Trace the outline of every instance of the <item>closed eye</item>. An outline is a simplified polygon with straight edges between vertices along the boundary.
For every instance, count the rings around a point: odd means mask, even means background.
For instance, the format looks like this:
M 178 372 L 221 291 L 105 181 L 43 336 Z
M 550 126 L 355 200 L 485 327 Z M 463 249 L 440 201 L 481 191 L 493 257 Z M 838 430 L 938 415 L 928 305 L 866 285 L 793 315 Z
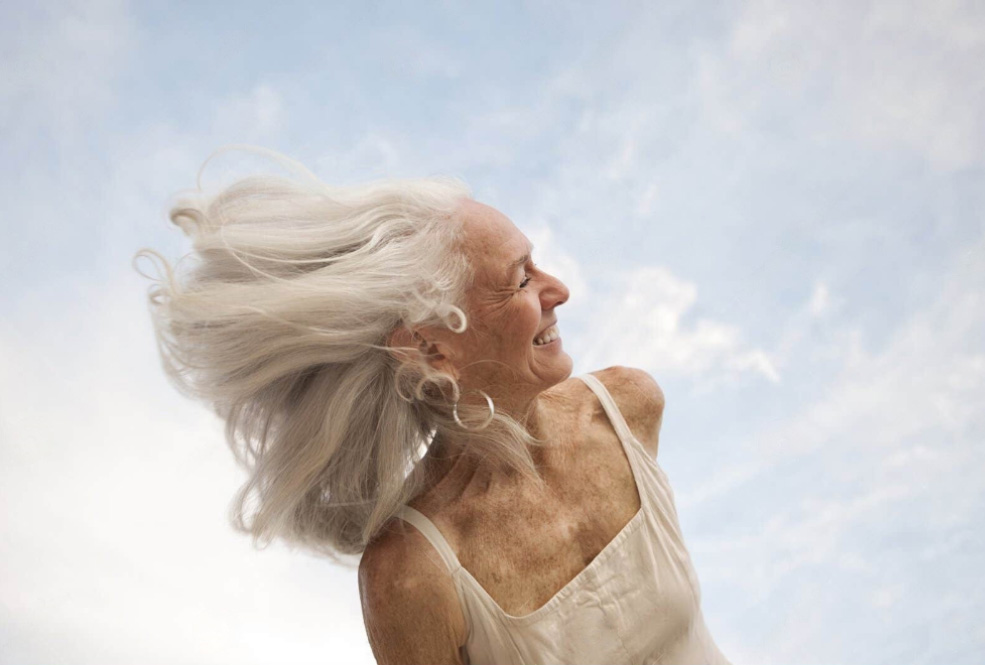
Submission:
M 526 277 L 521 283 L 519 286 L 521 289 L 525 287 L 529 282 L 532 278 L 533 277 L 527 276 Z M 536 264 L 532 264 L 533 267 L 536 268 Z

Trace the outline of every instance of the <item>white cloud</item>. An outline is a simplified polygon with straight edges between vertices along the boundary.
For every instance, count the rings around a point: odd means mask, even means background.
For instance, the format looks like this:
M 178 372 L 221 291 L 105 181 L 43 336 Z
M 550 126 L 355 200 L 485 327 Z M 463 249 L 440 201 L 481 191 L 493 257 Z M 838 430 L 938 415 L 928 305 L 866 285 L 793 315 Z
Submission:
M 598 244 L 576 246 L 569 231 L 613 223 L 613 246 L 658 216 L 663 229 L 683 228 L 687 215 L 721 216 L 777 163 L 796 163 L 808 143 L 814 149 L 915 155 L 937 170 L 942 184 L 897 193 L 900 200 L 965 227 L 978 224 L 964 193 L 969 181 L 945 180 L 949 172 L 981 164 L 983 90 L 979 71 L 985 37 L 980 7 L 948 1 L 811 4 L 755 1 L 739 6 L 736 25 L 698 7 L 677 39 L 657 4 L 595 46 L 579 44 L 576 58 L 555 61 L 527 88 L 489 76 L 469 88 L 475 61 L 449 41 L 394 66 L 421 84 L 455 80 L 458 94 L 427 88 L 434 109 L 452 99 L 463 126 L 425 128 L 400 108 L 359 124 L 342 149 L 325 141 L 341 178 L 408 168 L 509 173 L 484 183 L 537 244 L 537 262 L 567 282 L 573 298 L 558 312 L 566 345 L 584 369 L 629 363 L 690 381 L 697 392 L 740 383 L 757 390 L 720 392 L 738 411 L 780 399 L 789 416 L 751 433 L 729 419 L 706 428 L 712 439 L 666 437 L 661 456 L 697 462 L 696 482 L 674 475 L 685 534 L 696 558 L 714 634 L 733 662 L 832 661 L 866 653 L 948 663 L 981 650 L 982 583 L 966 560 L 981 558 L 984 368 L 981 242 L 960 254 L 937 304 L 909 315 L 881 346 L 846 311 L 857 295 L 836 279 L 845 259 L 827 242 L 815 247 L 831 270 L 793 274 L 806 297 L 775 312 L 786 324 L 775 344 L 756 339 L 749 319 L 700 313 L 713 285 L 685 280 L 698 254 L 628 270 L 620 257 L 604 258 Z M 90 262 L 66 280 L 45 263 L 46 281 L 16 285 L 0 326 L 0 514 L 6 535 L 0 549 L 3 659 L 13 662 L 307 662 L 369 662 L 352 572 L 278 549 L 257 555 L 223 523 L 225 506 L 238 480 L 215 422 L 164 385 L 149 339 L 141 280 L 91 276 L 167 227 L 162 203 L 178 187 L 191 186 L 200 160 L 225 141 L 279 142 L 302 110 L 281 81 L 262 83 L 202 107 L 212 126 L 200 135 L 174 127 L 166 116 L 141 118 L 139 135 L 114 135 L 115 152 L 61 152 L 47 176 L 11 187 L 19 240 L 34 233 L 27 256 L 65 239 L 101 237 Z M 21 26 L 0 89 L 0 113 L 8 146 L 50 130 L 59 145 L 69 144 L 118 100 L 115 84 L 134 62 L 138 33 L 123 3 L 73 4 L 49 12 L 50 24 Z M 702 230 L 768 231 L 787 221 L 776 215 L 708 224 Z M 885 186 L 859 173 L 859 206 L 879 206 Z M 875 231 L 834 225 L 811 232 L 814 239 L 850 232 L 849 244 Z M 355 72 L 353 90 L 372 100 L 384 84 Z M 543 171 L 523 171 L 531 201 L 524 201 L 513 167 L 542 162 Z M 423 34 L 389 42 L 397 53 L 431 42 Z M 895 218 L 883 238 L 913 229 Z M 710 471 L 703 460 L 720 456 L 731 460 Z M 838 176 L 821 165 L 813 178 Z
M 324 180 L 333 184 L 344 184 L 369 179 L 402 176 L 418 177 L 425 174 L 418 172 L 411 174 L 402 174 L 401 169 L 404 165 L 401 142 L 386 131 L 373 129 L 353 139 L 353 143 L 348 149 L 337 149 L 312 159 L 312 170 Z
M 165 383 L 157 363 L 143 297 L 145 282 L 134 275 L 129 279 L 94 284 L 78 279 L 68 302 L 55 309 L 46 305 L 54 294 L 40 291 L 35 304 L 23 303 L 0 331 L 0 346 L 7 361 L 0 374 L 4 446 L 0 451 L 0 510 L 7 546 L 0 548 L 0 584 L 5 590 L 2 610 L 4 643 L 17 649 L 4 655 L 13 662 L 169 663 L 288 662 L 372 662 L 363 632 L 354 571 L 276 547 L 259 554 L 225 522 L 226 507 L 241 478 L 225 445 L 219 421 L 199 405 L 185 402 Z M 342 633 L 354 638 L 342 645 L 331 638 Z
M 965 436 L 973 427 L 982 426 L 980 404 L 985 403 L 985 350 L 979 340 L 985 339 L 985 295 L 979 286 L 985 283 L 985 271 L 980 257 L 985 255 L 985 241 L 979 240 L 974 247 L 959 254 L 942 294 L 933 306 L 912 316 L 882 352 L 872 353 L 853 347 L 844 357 L 846 361 L 844 374 L 823 400 L 814 403 L 801 415 L 772 432 L 762 444 L 762 450 L 784 455 L 805 453 L 838 438 L 836 432 L 865 432 L 867 443 L 874 446 L 887 446 L 932 432 L 941 435 Z
M 381 26 L 374 33 L 371 47 L 383 52 L 396 54 L 394 65 L 400 72 L 409 74 L 418 79 L 438 78 L 452 80 L 457 79 L 462 75 L 463 65 L 458 54 L 435 41 L 426 39 L 420 31 L 408 30 L 406 26 L 394 27 Z
M 752 0 L 744 4 L 732 29 L 729 50 L 720 54 L 705 53 L 701 59 L 699 83 L 707 119 L 727 133 L 755 130 L 754 123 L 762 109 L 788 105 L 803 109 L 803 118 L 788 117 L 815 135 L 846 132 L 851 138 L 874 147 L 892 151 L 909 150 L 924 157 L 934 168 L 950 171 L 981 163 L 985 137 L 978 111 L 985 105 L 985 92 L 976 63 L 985 59 L 985 14 L 975 3 L 910 1 L 882 1 L 871 4 L 848 2 L 818 4 Z M 806 123 L 804 117 L 823 121 L 820 125 Z
M 77 139 L 79 133 L 115 100 L 117 92 L 114 87 L 116 80 L 128 67 L 136 41 L 136 28 L 126 1 L 108 0 L 89 2 L 69 1 L 44 4 L 43 17 L 37 18 L 26 8 L 4 12 L 9 22 L 3 38 L 10 40 L 4 54 L 4 75 L 0 79 L 0 125 L 7 127 L 18 126 L 19 132 L 5 135 L 7 141 L 35 139 L 34 131 L 50 130 L 64 139 Z
M 813 293 L 808 306 L 810 312 L 813 316 L 818 317 L 828 312 L 831 306 L 831 295 L 828 286 L 822 282 L 818 282 L 815 286 Z
M 814 622 L 795 622 L 776 632 L 785 638 L 771 641 L 763 662 L 786 662 L 807 659 L 823 643 L 823 632 L 843 619 L 846 604 L 861 602 L 889 615 L 879 634 L 904 639 L 905 622 L 918 619 L 932 632 L 952 635 L 950 647 L 939 643 L 927 654 L 970 653 L 981 644 L 981 635 L 950 632 L 954 614 L 971 618 L 985 609 L 979 584 L 959 598 L 941 593 L 943 570 L 965 575 L 959 568 L 978 547 L 972 535 L 981 530 L 981 470 L 985 465 L 985 341 L 985 236 L 957 256 L 937 302 L 914 313 L 881 350 L 856 349 L 842 356 L 844 371 L 823 394 L 776 427 L 751 434 L 742 447 L 745 462 L 719 470 L 678 502 L 684 513 L 739 506 L 726 534 L 690 539 L 691 553 L 705 561 L 701 576 L 722 588 L 738 588 L 750 609 L 793 603 L 797 610 L 812 607 Z M 847 633 L 839 643 L 822 645 L 834 655 L 852 647 Z M 831 580 L 821 597 L 812 585 L 820 574 Z M 792 351 L 824 343 L 805 334 Z
M 701 391 L 733 381 L 743 373 L 757 374 L 771 382 L 777 382 L 781 379 L 768 353 L 744 342 L 737 326 L 706 318 L 690 321 L 689 312 L 696 305 L 698 294 L 696 285 L 681 279 L 663 267 L 648 266 L 622 272 L 610 287 L 612 296 L 594 304 L 592 321 L 586 332 L 587 338 L 580 341 L 578 353 L 580 361 L 589 367 L 603 367 L 616 364 L 626 364 L 641 367 L 658 375 L 671 374 L 693 379 Z
M 224 100 L 216 107 L 213 124 L 213 131 L 222 136 L 229 136 L 235 142 L 263 142 L 272 141 L 282 129 L 286 120 L 283 95 L 270 84 L 261 83 L 254 86 L 248 93 L 234 96 Z

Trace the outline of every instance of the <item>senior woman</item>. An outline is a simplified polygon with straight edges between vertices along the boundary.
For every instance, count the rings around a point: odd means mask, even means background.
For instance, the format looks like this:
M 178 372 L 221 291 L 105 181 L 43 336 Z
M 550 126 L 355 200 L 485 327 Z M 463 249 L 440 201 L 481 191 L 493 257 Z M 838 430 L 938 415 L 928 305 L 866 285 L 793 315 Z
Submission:
M 251 473 L 233 505 L 234 524 L 261 542 L 281 538 L 331 556 L 361 554 L 358 581 L 369 642 L 379 663 L 727 663 L 702 620 L 699 582 L 683 540 L 668 479 L 655 460 L 664 402 L 658 383 L 640 369 L 613 367 L 572 377 L 572 360 L 563 347 L 558 309 L 570 296 L 564 283 L 536 266 L 531 243 L 503 213 L 474 200 L 462 182 L 446 178 L 382 181 L 353 187 L 329 187 L 294 162 L 284 159 L 302 178 L 254 177 L 238 181 L 216 194 L 186 197 L 173 207 L 170 218 L 194 240 L 195 268 L 180 276 L 153 250 L 140 251 L 164 262 L 166 278 L 151 290 L 152 315 L 165 369 L 180 390 L 207 401 L 225 421 L 228 443 Z

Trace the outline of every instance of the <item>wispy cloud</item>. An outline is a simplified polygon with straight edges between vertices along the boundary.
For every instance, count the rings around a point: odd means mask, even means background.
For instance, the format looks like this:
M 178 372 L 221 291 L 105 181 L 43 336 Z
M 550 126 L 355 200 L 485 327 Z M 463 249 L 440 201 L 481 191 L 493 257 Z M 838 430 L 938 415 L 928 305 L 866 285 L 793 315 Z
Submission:
M 971 537 L 983 529 L 980 469 L 985 467 L 985 414 L 978 406 L 985 401 L 985 296 L 980 285 L 985 283 L 985 236 L 957 256 L 938 301 L 913 315 L 883 348 L 873 352 L 855 348 L 844 356 L 844 371 L 820 399 L 813 401 L 777 427 L 743 443 L 748 462 L 716 473 L 680 503 L 685 511 L 701 512 L 701 503 L 743 506 L 727 535 L 704 535 L 692 542 L 695 554 L 710 563 L 704 575 L 726 586 L 735 585 L 750 606 L 778 607 L 810 589 L 817 574 L 832 580 L 825 597 L 813 599 L 814 622 L 788 621 L 779 642 L 771 642 L 758 656 L 768 663 L 806 659 L 806 644 L 818 645 L 825 628 L 839 624 L 848 604 L 862 603 L 902 626 L 927 613 L 936 617 L 980 615 L 985 607 L 980 585 L 960 599 L 938 592 L 935 586 L 954 576 L 976 577 L 969 554 L 982 546 Z M 928 649 L 917 662 L 928 662 L 941 653 L 973 654 L 982 636 L 956 633 L 952 647 Z M 886 624 L 876 630 L 881 640 L 899 634 Z M 833 659 L 849 642 L 843 637 L 841 646 L 823 652 Z M 928 578 L 916 574 L 916 570 L 941 570 Z M 802 339 L 802 349 L 824 342 Z
M 984 647 L 985 586 L 977 564 L 985 551 L 981 470 L 985 464 L 985 278 L 979 185 L 983 151 L 985 15 L 975 3 L 919 1 L 823 4 L 747 0 L 739 4 L 556 10 L 529 4 L 506 16 L 496 6 L 403 12 L 396 6 L 314 12 L 283 37 L 266 10 L 200 5 L 148 20 L 149 6 L 112 2 L 3 6 L 6 75 L 0 83 L 3 227 L 0 341 L 0 587 L 0 660 L 7 662 L 370 662 L 353 572 L 276 548 L 259 555 L 223 521 L 226 505 L 240 479 L 222 442 L 220 423 L 167 386 L 154 353 L 141 280 L 129 268 L 132 251 L 149 244 L 175 257 L 188 249 L 164 216 L 168 196 L 191 185 L 202 159 L 223 143 L 255 142 L 288 152 L 336 184 L 377 176 L 449 173 L 468 179 L 480 198 L 503 209 L 535 241 L 535 260 L 569 284 L 572 299 L 557 314 L 579 372 L 621 363 L 650 370 L 669 393 L 661 458 L 675 486 L 683 530 L 697 565 L 711 632 L 733 662 L 974 662 Z M 181 34 L 181 71 L 168 70 L 174 53 L 160 45 Z M 236 44 L 217 68 L 214 44 Z M 241 40 L 266 25 L 264 40 Z M 183 82 L 180 105 L 170 78 Z
M 750 372 L 775 383 L 781 379 L 767 352 L 744 342 L 737 326 L 706 318 L 691 321 L 688 315 L 698 299 L 697 286 L 677 277 L 665 268 L 654 266 L 629 271 L 607 286 L 608 295 L 594 294 L 594 319 L 589 328 L 588 337 L 579 349 L 579 358 L 589 367 L 627 364 L 648 369 L 655 374 L 687 376 L 704 389 L 732 380 L 741 373 Z
M 8 6 L 3 11 L 7 24 L 2 33 L 7 46 L 4 51 L 4 75 L 0 81 L 0 126 L 6 127 L 4 142 L 38 138 L 34 132 L 48 130 L 55 138 L 79 140 L 78 133 L 92 123 L 116 101 L 119 91 L 116 86 L 122 73 L 126 71 L 137 46 L 137 27 L 125 1 L 109 0 L 85 2 L 68 1 L 45 4 L 44 10 L 25 4 Z M 8 131 L 16 125 L 18 132 Z
M 286 120 L 285 116 L 284 101 L 281 94 L 269 84 L 262 83 L 255 85 L 246 95 L 238 95 L 222 101 L 215 110 L 213 126 L 216 131 L 233 136 L 242 136 L 242 141 L 268 144 L 274 140 L 282 129 Z

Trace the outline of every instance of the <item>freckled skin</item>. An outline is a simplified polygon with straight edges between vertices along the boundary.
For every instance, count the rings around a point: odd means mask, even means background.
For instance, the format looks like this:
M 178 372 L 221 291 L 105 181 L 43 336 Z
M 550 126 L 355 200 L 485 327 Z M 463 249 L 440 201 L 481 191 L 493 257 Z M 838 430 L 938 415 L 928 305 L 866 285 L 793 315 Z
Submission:
M 466 306 L 470 326 L 463 335 L 440 328 L 424 328 L 417 331 L 430 344 L 428 351 L 439 356 L 436 365 L 456 376 L 466 393 L 461 399 L 478 404 L 484 403 L 484 398 L 468 391 L 476 387 L 490 394 L 497 407 L 521 419 L 525 416 L 534 428 L 540 420 L 534 412 L 539 394 L 569 377 L 573 366 L 572 358 L 562 349 L 558 351 L 536 348 L 532 342 L 537 333 L 558 320 L 557 307 L 567 301 L 570 292 L 561 281 L 536 267 L 533 258 L 508 276 L 504 273 L 509 264 L 525 254 L 530 245 L 529 240 L 506 216 L 493 208 L 468 199 L 461 208 L 467 241 L 466 250 L 475 266 L 476 280 L 468 295 Z
M 467 304 L 470 326 L 464 335 L 437 328 L 419 328 L 417 340 L 399 331 L 391 343 L 402 344 L 423 340 L 436 366 L 456 376 L 463 387 L 462 400 L 482 404 L 485 399 L 467 393 L 477 387 L 490 394 L 498 410 L 506 410 L 549 444 L 531 451 L 547 482 L 546 491 L 514 475 L 507 475 L 461 453 L 469 443 L 467 433 L 457 439 L 434 441 L 425 459 L 434 481 L 410 503 L 439 527 L 463 565 L 507 613 L 518 615 L 536 610 L 584 569 L 640 509 L 640 501 L 627 457 L 599 401 L 584 383 L 571 377 L 573 361 L 563 348 L 539 349 L 531 344 L 536 334 L 557 320 L 562 337 L 565 329 L 555 309 L 569 298 L 564 284 L 529 262 L 507 278 L 505 268 L 528 250 L 529 241 L 507 217 L 489 206 L 469 200 L 460 209 L 466 229 L 466 249 L 476 266 L 476 280 Z M 367 548 L 360 566 L 360 591 L 371 645 L 379 662 L 460 662 L 467 627 L 451 577 L 422 535 L 395 518 Z M 640 442 L 655 457 L 663 405 L 662 391 L 644 371 L 614 366 L 592 373 L 606 385 Z

